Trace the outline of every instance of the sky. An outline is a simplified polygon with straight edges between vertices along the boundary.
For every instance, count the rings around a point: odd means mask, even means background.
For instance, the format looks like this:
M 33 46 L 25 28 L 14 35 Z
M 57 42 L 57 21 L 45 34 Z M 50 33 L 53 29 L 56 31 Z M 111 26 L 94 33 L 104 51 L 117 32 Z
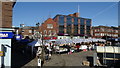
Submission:
M 120 1 L 120 0 L 16 0 L 19 2 L 74 2 L 72 1 L 77 2 L 116 2 Z
M 80 17 L 92 19 L 92 26 L 104 25 L 105 26 L 118 26 L 118 3 L 116 2 L 17 2 L 14 7 L 13 10 L 13 26 L 18 26 L 18 28 L 20 24 L 25 24 L 27 26 L 35 26 L 35 24 L 39 22 L 40 23 L 41 23 L 46 20 L 48 20 L 46 19 L 50 17 L 52 18 L 56 16 L 58 14 L 66 15 L 76 13 L 74 12 L 78 12 L 78 4 L 79 6 Z

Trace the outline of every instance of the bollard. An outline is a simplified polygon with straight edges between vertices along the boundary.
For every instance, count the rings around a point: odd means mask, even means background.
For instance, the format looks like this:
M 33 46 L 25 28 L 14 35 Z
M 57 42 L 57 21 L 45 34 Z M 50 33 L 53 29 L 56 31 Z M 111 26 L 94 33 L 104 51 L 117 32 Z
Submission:
M 42 59 L 38 58 L 38 67 L 42 68 L 41 67 L 41 60 Z

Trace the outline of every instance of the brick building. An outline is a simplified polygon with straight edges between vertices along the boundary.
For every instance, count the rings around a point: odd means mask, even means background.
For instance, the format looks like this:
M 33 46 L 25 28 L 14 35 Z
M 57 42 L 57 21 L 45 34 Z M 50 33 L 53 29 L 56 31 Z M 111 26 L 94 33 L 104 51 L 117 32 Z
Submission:
M 118 29 L 119 27 L 118 35 L 120 39 L 120 11 L 119 13 L 120 9 L 120 0 L 118 3 Z
M 54 21 L 58 23 L 58 28 L 59 32 L 58 30 L 58 35 L 61 36 L 67 35 L 72 37 L 73 36 L 83 36 L 81 37 L 85 36 L 89 36 L 90 38 L 91 34 L 91 23 L 92 25 L 91 19 L 79 17 L 79 13 L 73 13 L 75 14 L 63 15 L 56 15 L 53 19 Z
M 30 36 L 34 34 L 36 30 L 36 27 L 24 26 L 26 27 L 20 28 L 19 29 L 19 33 L 20 33 L 24 36 Z
M 40 31 L 40 33 L 41 31 L 44 37 L 45 38 L 56 37 L 58 32 L 58 25 L 52 18 L 48 18 L 44 23 L 43 22 L 39 29 Z
M 13 2 L 14 0 L 13 1 L 9 0 L 6 1 L 8 2 L 4 2 L 0 1 L 0 27 L 4 27 L 7 28 L 5 27 L 10 28 L 12 27 L 12 10 L 15 4 L 15 2 Z
M 118 37 L 120 37 L 120 26 L 118 26 Z
M 102 26 L 94 26 L 96 27 L 92 27 L 92 36 L 95 38 L 102 38 L 104 36 L 108 36 L 114 38 L 118 38 L 118 27 L 114 27 Z

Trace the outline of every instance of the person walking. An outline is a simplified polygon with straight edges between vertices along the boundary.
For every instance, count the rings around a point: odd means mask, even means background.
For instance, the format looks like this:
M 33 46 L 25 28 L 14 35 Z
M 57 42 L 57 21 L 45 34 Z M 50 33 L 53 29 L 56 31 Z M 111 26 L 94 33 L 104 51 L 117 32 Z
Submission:
M 66 44 L 67 52 L 69 55 L 70 53 L 70 46 Z
M 47 44 L 45 47 L 45 51 L 46 57 L 45 55 L 45 60 L 49 60 L 49 51 L 47 47 L 49 46 Z
M 76 47 L 77 48 L 77 52 L 81 51 L 79 50 L 80 46 L 80 45 L 77 44 Z

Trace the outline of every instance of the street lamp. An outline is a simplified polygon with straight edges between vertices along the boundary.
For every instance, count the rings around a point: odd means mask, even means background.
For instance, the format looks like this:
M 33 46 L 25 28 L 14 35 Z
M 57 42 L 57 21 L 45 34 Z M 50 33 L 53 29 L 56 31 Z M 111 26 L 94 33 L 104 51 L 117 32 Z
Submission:
M 42 31 L 43 32 L 41 27 L 41 32 L 39 32 L 39 27 L 40 23 L 38 23 L 40 22 L 36 23 L 36 31 L 37 29 L 39 33 L 39 37 L 37 38 L 41 39 L 42 43 L 41 49 L 42 49 L 41 55 L 38 56 L 38 67 L 39 65 L 40 64 L 40 66 L 42 66 L 42 62 L 44 62 L 44 50 L 43 39 L 43 35 Z M 41 62 L 39 63 L 39 60 L 41 60 Z

